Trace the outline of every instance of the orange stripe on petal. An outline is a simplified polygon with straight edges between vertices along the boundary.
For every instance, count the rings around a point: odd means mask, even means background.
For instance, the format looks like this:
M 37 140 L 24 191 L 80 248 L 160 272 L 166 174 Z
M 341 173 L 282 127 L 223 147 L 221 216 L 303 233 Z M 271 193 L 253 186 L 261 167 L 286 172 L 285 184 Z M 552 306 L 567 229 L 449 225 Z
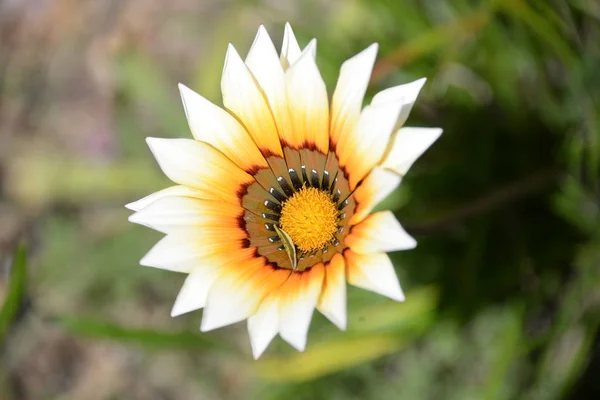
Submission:
M 416 246 L 416 242 L 402 227 L 391 211 L 383 211 L 370 215 L 361 222 L 352 227 L 351 233 L 345 238 L 345 242 L 354 252 L 361 253 L 368 253 L 387 252 L 411 249 Z
M 345 331 L 347 324 L 346 290 L 345 267 L 344 257 L 338 253 L 331 260 L 325 268 L 325 278 L 322 291 L 317 305 L 317 309 L 339 328 Z
M 349 283 L 360 288 L 375 292 L 397 301 L 404 301 L 404 295 L 391 261 L 386 253 L 358 254 L 351 250 L 347 250 L 343 252 L 346 263 L 346 276 Z

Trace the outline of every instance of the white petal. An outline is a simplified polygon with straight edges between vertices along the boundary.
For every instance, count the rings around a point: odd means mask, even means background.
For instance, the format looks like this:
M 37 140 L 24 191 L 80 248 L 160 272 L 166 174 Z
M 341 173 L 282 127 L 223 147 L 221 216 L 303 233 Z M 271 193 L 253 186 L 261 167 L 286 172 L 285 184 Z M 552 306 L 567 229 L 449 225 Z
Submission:
M 140 261 L 140 265 L 182 272 L 189 272 L 193 269 L 200 266 L 218 266 L 234 261 L 246 258 L 252 253 L 252 249 L 243 248 L 242 240 L 231 240 L 228 235 L 208 237 L 200 232 L 194 234 L 187 232 L 183 234 L 171 234 L 166 236 L 158 242 L 154 246 Z
M 233 239 L 242 239 L 244 235 L 237 235 L 234 231 L 238 230 L 242 234 L 237 221 L 244 213 L 243 209 L 239 206 L 218 201 L 176 196 L 168 196 L 154 202 L 144 209 L 130 216 L 128 221 L 141 224 L 164 233 L 173 233 L 181 231 L 201 228 L 203 233 L 222 231 L 230 231 Z
M 353 190 L 357 185 L 383 157 L 403 103 L 397 102 L 389 102 L 382 104 L 373 104 L 365 107 L 361 114 L 356 127 L 353 131 L 348 132 L 339 140 L 336 151 L 339 157 L 340 165 L 348 169 L 350 190 Z
M 277 334 L 279 329 L 279 303 L 277 294 L 273 294 L 263 300 L 255 314 L 248 318 L 248 328 L 252 351 L 255 359 L 260 357 Z
M 333 95 L 331 107 L 331 119 L 330 130 L 333 143 L 337 143 L 342 136 L 353 129 L 359 117 L 363 102 L 363 99 L 368 85 L 378 49 L 378 44 L 373 44 L 360 53 L 349 59 L 342 64 L 337 84 Z
M 246 58 L 245 62 L 248 67 L 266 95 L 271 105 L 273 105 L 283 97 L 284 83 L 284 72 L 278 57 L 277 52 L 265 28 L 262 24 L 258 30 L 258 32 Z
M 296 61 L 300 57 L 301 51 L 298 43 L 292 29 L 290 24 L 286 22 L 285 26 L 281 52 L 280 59 L 281 64 L 284 69 L 286 69 Z
M 153 248 L 144 256 L 140 262 L 141 265 L 146 266 L 170 270 L 182 272 L 188 272 L 198 265 L 201 257 L 204 253 L 204 251 L 193 238 L 185 236 L 167 235 L 153 246 Z
M 346 289 L 345 268 L 344 257 L 340 254 L 336 254 L 325 268 L 325 278 L 322 291 L 316 308 L 341 330 L 345 330 L 347 325 Z
M 203 192 L 202 197 L 207 199 L 228 201 L 234 204 L 239 204 L 239 199 L 237 193 L 240 185 L 249 184 L 255 180 L 243 171 L 224 155 L 213 147 L 203 142 L 187 139 L 169 139 L 147 138 L 147 142 L 165 175 L 175 182 L 186 186 L 190 186 Z
M 442 135 L 442 128 L 420 128 L 406 127 L 401 129 L 392 136 L 389 153 L 381 164 L 382 167 L 390 169 L 398 174 L 405 175 L 415 161 Z
M 353 226 L 363 220 L 374 207 L 396 189 L 402 180 L 401 176 L 393 172 L 376 166 L 358 187 L 354 193 L 354 198 L 357 204 L 355 213 L 348 223 Z
M 275 269 L 265 264 L 263 258 L 253 258 L 241 263 L 225 268 L 224 273 L 216 280 L 210 290 L 207 303 L 204 312 L 201 327 L 201 331 L 208 331 L 244 320 L 254 314 L 265 297 L 279 287 L 289 276 L 290 271 L 279 269 Z
M 355 286 L 381 294 L 397 301 L 404 301 L 405 298 L 391 261 L 385 253 L 358 254 L 348 250 L 343 253 L 346 260 L 347 276 L 348 282 Z
M 227 51 L 221 83 L 224 106 L 238 118 L 245 127 L 256 144 L 263 154 L 272 154 L 283 156 L 276 125 L 273 116 L 266 99 L 261 90 L 256 80 L 233 46 L 230 44 Z
M 280 324 L 279 328 L 281 337 L 299 351 L 304 351 L 306 345 L 308 332 L 312 315 L 317 303 L 322 287 L 324 275 L 323 264 L 317 264 L 310 269 L 301 273 L 293 273 L 280 290 L 286 293 L 282 295 L 280 302 Z
M 372 101 L 373 105 L 400 101 L 403 105 L 396 125 L 398 127 L 402 126 L 406 121 L 415 101 L 417 98 L 420 91 L 426 82 L 426 78 L 422 78 L 420 79 L 409 83 L 386 89 L 375 95 Z
M 137 201 L 128 204 L 124 207 L 134 211 L 139 211 L 143 209 L 154 202 L 164 197 L 175 196 L 183 196 L 190 197 L 201 198 L 201 192 L 192 188 L 185 186 L 177 185 L 162 190 L 149 195 Z
M 174 317 L 205 307 L 210 288 L 219 275 L 219 268 L 200 267 L 192 270 L 186 279 L 177 297 L 170 315 Z
M 416 242 L 402 227 L 391 211 L 383 211 L 377 213 L 371 214 L 364 220 L 353 227 L 351 233 L 345 238 L 345 242 L 354 252 L 361 253 L 369 253 L 388 252 L 411 249 L 416 247 Z
M 256 167 L 267 167 L 266 162 L 248 133 L 240 123 L 228 113 L 184 85 L 179 84 L 179 89 L 190 129 L 195 139 L 211 144 L 224 154 L 242 169 L 247 171 Z
M 299 148 L 307 142 L 316 146 L 323 154 L 327 154 L 329 142 L 329 110 L 327 90 L 314 59 L 310 54 L 304 53 L 288 70 L 285 76 L 285 82 L 287 98 L 287 104 L 290 110 L 294 111 L 290 113 L 291 121 L 291 135 L 283 138 L 292 146 Z

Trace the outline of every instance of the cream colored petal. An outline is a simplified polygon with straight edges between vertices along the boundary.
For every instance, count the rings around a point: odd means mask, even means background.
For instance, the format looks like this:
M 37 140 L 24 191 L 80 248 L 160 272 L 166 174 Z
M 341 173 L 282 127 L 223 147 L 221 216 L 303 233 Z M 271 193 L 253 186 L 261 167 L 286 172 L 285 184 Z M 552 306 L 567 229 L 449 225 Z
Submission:
M 304 351 L 306 345 L 308 332 L 313 312 L 315 308 L 322 288 L 324 276 L 324 268 L 322 263 L 314 266 L 312 268 L 301 273 L 293 273 L 285 283 L 281 289 L 280 304 L 280 321 L 279 330 L 282 338 L 299 351 Z
M 276 269 L 265 264 L 264 258 L 254 258 L 229 268 L 224 268 L 223 273 L 214 283 L 210 290 L 201 325 L 201 331 L 208 331 L 241 321 L 256 313 L 263 299 L 270 293 L 277 289 L 289 277 L 290 271 L 283 269 Z
M 206 233 L 225 230 L 232 233 L 232 240 L 241 239 L 247 235 L 239 226 L 239 218 L 243 217 L 244 211 L 241 206 L 218 201 L 176 196 L 168 196 L 154 202 L 142 210 L 130 216 L 129 221 L 150 227 L 164 233 L 174 233 L 187 230 L 199 230 Z
M 309 53 L 305 53 L 286 71 L 285 82 L 287 98 L 287 104 L 290 111 L 292 134 L 284 139 L 291 147 L 298 148 L 308 145 L 308 147 L 315 146 L 322 154 L 327 154 L 329 143 L 329 110 L 327 90 L 314 59 Z
M 387 154 L 381 164 L 381 167 L 387 168 L 401 175 L 405 175 L 415 161 L 442 135 L 442 128 L 422 128 L 406 127 L 401 129 L 392 136 Z
M 254 77 L 260 86 L 268 101 L 269 106 L 276 124 L 279 136 L 284 143 L 291 134 L 291 126 L 286 97 L 285 79 L 285 75 L 275 48 L 265 28 L 261 24 L 253 44 L 246 59 L 246 64 Z
M 263 300 L 255 314 L 248 318 L 248 328 L 252 351 L 254 358 L 257 359 L 262 355 L 268 346 L 278 333 L 279 329 L 279 299 L 276 291 Z
M 188 233 L 180 235 L 174 234 L 168 235 L 155 244 L 149 252 L 140 261 L 140 265 L 181 272 L 189 272 L 196 267 L 206 265 L 220 265 L 233 260 L 248 258 L 253 254 L 253 249 L 244 248 L 244 240 L 233 240 L 230 233 L 226 232 L 216 235 L 203 235 L 200 231 L 195 234 Z
M 325 268 L 325 277 L 322 291 L 316 308 L 341 330 L 345 330 L 347 325 L 346 289 L 345 266 L 344 257 L 340 254 L 336 254 Z
M 354 193 L 353 197 L 357 204 L 354 214 L 348 224 L 354 225 L 362 221 L 375 206 L 392 192 L 393 192 L 400 183 L 402 179 L 399 175 L 391 171 L 376 166 L 358 187 Z
M 207 199 L 225 201 L 235 204 L 239 204 L 240 200 L 237 193 L 240 188 L 253 182 L 253 178 L 238 167 L 222 153 L 206 143 L 189 139 L 169 139 L 147 138 L 148 144 L 164 173 L 174 182 L 200 190 L 204 193 L 203 197 Z
M 346 132 L 344 136 L 340 137 L 336 150 L 340 165 L 348 171 L 350 189 L 353 190 L 356 186 L 381 160 L 387 147 L 402 105 L 399 101 L 367 106 L 362 112 L 356 127 L 353 131 Z
M 220 272 L 220 268 L 200 267 L 192 270 L 186 279 L 177 297 L 170 315 L 174 317 L 205 307 L 210 288 L 218 277 Z
M 352 227 L 351 233 L 345 238 L 345 242 L 355 253 L 371 253 L 388 252 L 411 249 L 416 247 L 416 242 L 402 227 L 391 211 L 383 211 L 371 214 L 360 223 Z
M 300 48 L 290 24 L 286 22 L 285 26 L 281 52 L 280 58 L 280 62 L 282 66 L 285 70 L 297 60 L 300 56 L 301 52 Z
M 140 211 L 154 202 L 165 197 L 176 196 L 183 196 L 197 198 L 202 198 L 202 192 L 192 188 L 186 186 L 176 185 L 162 190 L 149 195 L 137 201 L 127 204 L 125 207 L 131 210 L 136 211 Z
M 404 301 L 405 298 L 403 293 L 392 263 L 388 256 L 384 253 L 359 254 L 347 249 L 344 253 L 344 257 L 346 261 L 346 270 L 348 283 L 360 288 L 372 291 L 390 298 L 397 301 Z
M 227 51 L 221 84 L 224 106 L 241 121 L 264 156 L 273 155 L 283 156 L 276 125 L 272 113 L 264 96 L 256 80 L 233 46 L 230 44 Z
M 341 137 L 354 129 L 359 118 L 363 103 L 363 99 L 368 85 L 378 49 L 378 44 L 373 44 L 360 53 L 349 59 L 342 64 L 337 84 L 333 95 L 331 107 L 330 133 L 332 143 L 336 145 Z
M 401 127 L 406 121 L 420 91 L 426 82 L 426 78 L 421 78 L 421 79 L 405 84 L 390 88 L 384 90 L 375 95 L 372 101 L 374 105 L 390 103 L 401 102 L 402 106 L 396 125 L 396 128 Z
M 192 90 L 179 83 L 179 89 L 190 129 L 195 139 L 208 143 L 220 151 L 244 171 L 251 171 L 257 168 L 265 168 L 269 166 L 248 133 L 241 124 L 226 111 L 215 105 Z

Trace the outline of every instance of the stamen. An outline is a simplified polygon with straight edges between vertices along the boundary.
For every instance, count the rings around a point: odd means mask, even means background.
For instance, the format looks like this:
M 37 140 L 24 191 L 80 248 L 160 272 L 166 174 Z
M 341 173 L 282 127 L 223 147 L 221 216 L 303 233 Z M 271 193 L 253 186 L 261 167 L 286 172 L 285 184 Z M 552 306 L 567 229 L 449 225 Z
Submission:
M 280 220 L 281 227 L 291 238 L 293 242 L 300 251 L 313 253 L 323 248 L 331 243 L 337 230 L 338 211 L 335 203 L 327 192 L 311 187 L 305 187 L 296 193 L 283 204 Z

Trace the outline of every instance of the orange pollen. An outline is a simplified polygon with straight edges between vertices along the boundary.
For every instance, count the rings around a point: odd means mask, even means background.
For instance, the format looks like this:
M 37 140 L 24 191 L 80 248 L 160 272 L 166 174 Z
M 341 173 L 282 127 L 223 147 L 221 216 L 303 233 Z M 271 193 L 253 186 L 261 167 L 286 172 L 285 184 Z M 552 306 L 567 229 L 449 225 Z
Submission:
M 290 236 L 294 244 L 301 250 L 307 252 L 323 248 L 334 239 L 334 235 L 337 230 L 337 224 L 338 210 L 329 193 L 310 187 L 300 190 L 283 203 L 280 219 L 281 228 Z

